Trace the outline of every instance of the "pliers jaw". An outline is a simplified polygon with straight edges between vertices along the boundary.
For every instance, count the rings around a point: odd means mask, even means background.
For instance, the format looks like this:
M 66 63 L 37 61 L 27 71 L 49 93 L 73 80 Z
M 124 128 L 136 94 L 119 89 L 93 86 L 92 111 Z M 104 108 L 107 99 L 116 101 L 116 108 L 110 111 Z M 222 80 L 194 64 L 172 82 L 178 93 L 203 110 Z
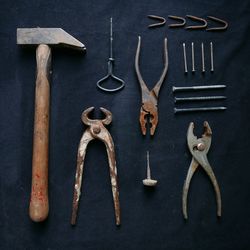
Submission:
M 100 121 L 105 125 L 109 125 L 112 121 L 112 113 L 106 109 L 102 107 L 100 107 L 100 110 L 105 114 L 105 118 L 101 120 L 94 120 L 89 118 L 88 116 L 94 109 L 94 107 L 90 107 L 83 111 L 81 118 L 84 124 L 90 126 L 94 124 L 98 121 Z
M 212 130 L 211 129 L 207 121 L 205 121 L 203 125 L 204 127 L 204 131 L 202 136 L 203 137 L 198 139 L 197 136 L 194 135 L 194 124 L 195 123 L 191 122 L 188 128 L 187 135 L 187 141 L 189 149 L 192 154 L 192 156 L 194 152 L 198 150 L 199 152 L 204 151 L 204 153 L 207 153 L 210 147 L 211 143 Z
M 152 104 L 153 103 L 144 103 L 141 108 L 140 111 L 140 118 L 139 118 L 141 129 L 143 135 L 146 135 L 147 128 L 147 124 L 149 121 L 150 127 L 150 135 L 153 136 L 155 132 L 158 122 L 158 111 L 157 106 Z

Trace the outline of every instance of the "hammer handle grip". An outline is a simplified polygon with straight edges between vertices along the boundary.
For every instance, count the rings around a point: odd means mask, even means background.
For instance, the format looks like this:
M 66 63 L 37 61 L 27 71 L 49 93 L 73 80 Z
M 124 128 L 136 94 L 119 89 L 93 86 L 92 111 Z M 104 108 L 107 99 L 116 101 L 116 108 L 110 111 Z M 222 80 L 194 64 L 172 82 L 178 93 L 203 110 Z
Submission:
M 46 44 L 42 44 L 37 47 L 36 53 L 37 69 L 35 96 L 34 130 L 33 139 L 33 148 L 32 171 L 32 185 L 29 212 L 30 217 L 33 221 L 38 222 L 45 220 L 47 218 L 49 210 L 48 191 L 48 164 L 49 130 L 49 119 L 50 87 L 49 80 L 51 61 L 51 49 Z

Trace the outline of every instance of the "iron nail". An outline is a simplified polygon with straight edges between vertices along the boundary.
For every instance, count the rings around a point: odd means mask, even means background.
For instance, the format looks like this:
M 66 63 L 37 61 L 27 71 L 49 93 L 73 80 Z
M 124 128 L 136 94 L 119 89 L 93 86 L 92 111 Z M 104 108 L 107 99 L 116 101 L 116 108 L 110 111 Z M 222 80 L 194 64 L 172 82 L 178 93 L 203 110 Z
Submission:
M 204 48 L 204 44 L 202 41 L 201 45 L 201 49 L 202 63 L 202 73 L 205 73 L 205 61 Z
M 211 67 L 211 72 L 215 71 L 214 70 L 214 64 L 213 49 L 213 44 L 214 43 L 210 42 L 210 53 Z
M 189 101 L 203 101 L 218 100 L 222 100 L 226 99 L 226 96 L 202 96 L 198 97 L 180 97 L 182 98 L 175 97 L 174 100 L 175 103 Z
M 183 44 L 183 49 L 184 63 L 184 69 L 185 73 L 188 73 L 187 63 L 186 50 L 186 46 L 184 42 Z
M 195 86 L 183 87 L 179 87 L 173 86 L 172 88 L 172 92 L 182 91 L 197 90 L 202 90 L 217 89 L 221 89 L 226 88 L 226 85 L 207 85 L 203 86 Z
M 227 109 L 226 107 L 204 107 L 200 108 L 179 108 L 181 109 L 177 108 L 174 108 L 174 112 L 175 114 L 177 113 L 188 112 L 192 112 L 207 111 L 223 111 Z
M 194 52 L 194 44 L 192 41 L 191 45 L 192 53 L 192 72 L 195 72 L 195 65 Z

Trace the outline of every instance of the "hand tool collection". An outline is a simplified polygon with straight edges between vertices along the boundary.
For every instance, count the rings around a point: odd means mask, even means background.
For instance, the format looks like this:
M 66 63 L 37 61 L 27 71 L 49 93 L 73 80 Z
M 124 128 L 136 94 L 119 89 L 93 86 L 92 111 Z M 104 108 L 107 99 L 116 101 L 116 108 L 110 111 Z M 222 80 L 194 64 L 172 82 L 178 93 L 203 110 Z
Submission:
M 30 205 L 29 210 L 30 217 L 33 221 L 38 222 L 45 220 L 49 212 L 48 189 L 49 117 L 50 93 L 50 86 L 49 81 L 50 75 L 51 53 L 50 46 L 64 46 L 74 48 L 82 51 L 86 50 L 85 46 L 79 41 L 61 29 L 57 28 L 17 28 L 17 44 L 24 45 L 36 45 L 37 74 L 36 79 L 34 122 L 33 149 L 32 172 L 32 181 Z M 88 144 L 93 140 L 97 139 L 101 141 L 105 144 L 108 157 L 111 186 L 112 192 L 116 225 L 120 225 L 120 208 L 116 161 L 113 138 L 105 126 L 109 125 L 112 120 L 112 113 L 104 108 L 99 108 L 105 115 L 105 119 L 90 119 L 89 114 L 94 110 L 93 106 L 83 111 L 81 118 L 83 122 L 87 127 L 81 138 L 78 149 L 71 221 L 72 226 L 76 224 L 78 210 L 82 184 L 85 157 Z M 139 121 L 142 134 L 146 135 L 148 129 L 152 137 L 155 133 L 158 122 L 158 105 L 159 93 L 168 71 L 168 54 L 167 37 L 163 42 L 163 67 L 161 75 L 153 88 L 149 90 L 141 74 L 139 66 L 141 43 L 141 37 L 138 35 L 138 42 L 135 57 L 135 70 L 141 91 L 141 103 Z M 213 184 L 216 195 L 217 205 L 217 215 L 221 217 L 221 199 L 220 190 L 215 176 L 207 158 L 207 154 L 211 144 L 211 137 L 212 133 L 209 124 L 205 120 L 204 125 L 205 131 L 200 139 L 193 135 L 194 123 L 190 123 L 187 134 L 187 142 L 189 150 L 193 157 L 184 183 L 182 201 L 182 207 L 184 218 L 188 219 L 187 210 L 187 199 L 190 183 L 193 175 L 199 165 L 204 169 Z M 217 22 L 219 26 L 207 28 L 208 23 L 206 19 L 186 14 L 186 18 L 170 15 L 167 17 L 178 22 L 167 25 L 170 28 L 184 27 L 188 30 L 205 29 L 208 31 L 217 31 L 226 30 L 228 26 L 227 22 L 216 17 L 208 16 L 207 20 Z M 124 88 L 125 82 L 113 73 L 114 64 L 113 49 L 113 33 L 112 18 L 110 18 L 108 73 L 96 83 L 97 87 L 106 92 L 115 92 Z M 182 96 L 178 97 L 174 96 L 174 101 L 176 105 L 189 102 L 198 104 L 206 101 L 210 102 L 215 101 L 222 101 L 226 99 L 226 95 L 208 95 L 196 96 Z M 172 86 L 172 92 L 175 94 L 181 92 L 187 93 L 199 91 L 222 90 L 226 88 L 225 84 L 213 85 L 193 85 L 181 87 Z M 226 110 L 225 106 L 208 106 L 203 107 L 174 108 L 175 113 L 189 112 L 214 111 L 219 111 Z M 144 186 L 152 187 L 157 185 L 157 180 L 151 179 L 151 174 L 149 158 L 149 151 L 147 151 L 147 177 L 142 182 Z M 149 15 L 148 17 L 159 22 L 147 26 L 150 28 L 164 26 L 166 22 L 165 18 L 153 15 Z M 205 73 L 206 69 L 205 64 L 205 49 L 206 43 L 201 42 L 200 46 L 201 60 L 201 72 Z M 186 42 L 181 44 L 183 48 L 184 70 L 185 74 L 189 73 Z M 191 41 L 191 51 L 192 73 L 194 74 L 197 69 L 195 62 L 195 43 Z M 210 42 L 210 71 L 214 73 L 214 61 L 213 42 Z M 103 85 L 109 78 L 114 80 L 119 86 L 115 88 L 108 88 Z M 188 19 L 200 23 L 197 25 L 190 25 L 185 27 L 187 18 Z

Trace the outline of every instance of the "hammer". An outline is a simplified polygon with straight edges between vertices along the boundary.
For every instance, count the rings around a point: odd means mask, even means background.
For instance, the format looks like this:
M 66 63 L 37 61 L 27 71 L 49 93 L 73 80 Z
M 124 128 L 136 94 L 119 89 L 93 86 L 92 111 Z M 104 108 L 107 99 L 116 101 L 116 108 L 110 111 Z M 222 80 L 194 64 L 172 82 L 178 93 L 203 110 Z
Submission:
M 47 218 L 49 210 L 48 191 L 48 161 L 49 129 L 49 117 L 50 95 L 50 87 L 49 80 L 51 72 L 50 70 L 51 66 L 51 48 L 48 46 L 63 46 L 78 49 L 82 51 L 86 51 L 84 44 L 83 44 L 63 30 L 59 28 L 17 28 L 17 44 L 24 45 L 33 45 L 37 46 L 36 52 L 37 72 L 36 78 L 35 99 L 34 124 L 33 145 L 32 172 L 32 182 L 29 212 L 30 218 L 35 222 L 43 221 Z

